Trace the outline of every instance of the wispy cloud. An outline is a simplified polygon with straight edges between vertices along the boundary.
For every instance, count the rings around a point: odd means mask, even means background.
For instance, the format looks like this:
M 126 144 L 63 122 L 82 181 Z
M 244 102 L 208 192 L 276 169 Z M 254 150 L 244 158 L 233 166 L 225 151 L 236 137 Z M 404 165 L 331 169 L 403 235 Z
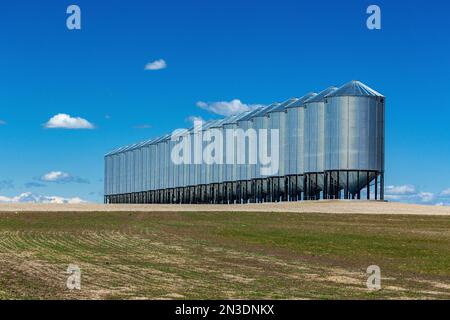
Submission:
M 411 185 L 407 185 L 395 186 L 391 185 L 386 187 L 386 193 L 390 194 L 391 195 L 409 195 L 414 194 L 416 193 L 416 189 L 415 186 Z
M 200 101 L 196 104 L 198 107 L 218 115 L 227 116 L 238 114 L 264 105 L 257 104 L 250 104 L 252 105 L 242 103 L 240 99 L 235 99 L 231 101 L 207 102 Z
M 145 66 L 145 70 L 150 70 L 154 71 L 157 70 L 161 70 L 167 68 L 167 64 L 165 60 L 164 59 L 160 59 L 152 62 L 147 63 Z
M 387 186 L 386 191 L 385 198 L 391 201 L 409 203 L 421 204 L 436 205 L 450 205 L 450 188 L 443 191 L 437 194 L 432 192 L 418 190 L 417 186 L 409 185 L 401 185 L 397 186 Z
M 0 126 L 8 124 L 6 122 L 6 121 L 0 120 Z
M 418 195 L 422 202 L 427 203 L 431 203 L 435 200 L 435 196 L 434 193 L 428 192 L 419 192 Z
M 82 183 L 89 184 L 89 180 L 82 178 L 73 176 L 68 173 L 60 171 L 53 171 L 48 173 L 47 173 L 40 177 L 39 180 L 43 182 L 56 183 Z
M 26 192 L 17 196 L 9 197 L 4 196 L 0 196 L 0 203 L 39 203 L 70 204 L 77 204 L 87 202 L 78 197 L 67 198 L 56 196 L 46 196 L 34 194 L 30 192 Z
M 87 120 L 79 117 L 73 117 L 67 114 L 60 113 L 52 117 L 44 126 L 45 128 L 52 129 L 94 129 L 94 125 Z

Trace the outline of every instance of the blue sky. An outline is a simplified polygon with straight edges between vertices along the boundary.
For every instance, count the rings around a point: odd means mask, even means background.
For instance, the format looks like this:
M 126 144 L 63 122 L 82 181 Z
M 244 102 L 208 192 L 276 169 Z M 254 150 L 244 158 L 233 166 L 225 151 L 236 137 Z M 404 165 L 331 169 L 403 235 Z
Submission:
M 448 96 L 450 80 L 450 4 L 443 1 L 367 1 L 357 0 L 335 1 L 241 1 L 234 0 L 220 1 L 100 1 L 72 0 L 45 1 L 30 0 L 3 3 L 0 13 L 0 151 L 0 199 L 11 199 L 27 191 L 40 196 L 78 197 L 88 201 L 102 201 L 103 181 L 103 155 L 115 147 L 147 139 L 187 125 L 186 118 L 198 115 L 206 119 L 218 116 L 196 106 L 199 101 L 211 102 L 238 99 L 246 104 L 267 104 L 311 91 L 319 91 L 331 85 L 339 86 L 353 79 L 361 80 L 386 96 L 386 185 L 396 187 L 390 189 L 392 199 L 424 203 L 450 203 L 450 192 L 442 192 L 450 187 L 450 105 Z M 45 128 L 45 124 L 57 114 L 66 114 L 88 120 L 96 128 L 70 130 Z M 66 9 L 71 3 L 81 7 L 81 30 L 68 30 L 66 26 Z M 382 30 L 368 30 L 366 8 L 372 4 L 380 5 L 382 15 Z M 145 70 L 146 64 L 162 58 L 168 66 L 161 70 Z

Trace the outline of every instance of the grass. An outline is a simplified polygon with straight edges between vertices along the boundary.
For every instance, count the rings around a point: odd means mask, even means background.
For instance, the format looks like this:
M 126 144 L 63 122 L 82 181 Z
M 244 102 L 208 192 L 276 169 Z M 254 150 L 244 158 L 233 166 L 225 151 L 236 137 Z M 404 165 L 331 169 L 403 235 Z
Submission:
M 398 216 L 268 213 L 92 213 L 0 213 L 0 299 L 128 299 L 147 298 L 206 299 L 255 298 L 296 299 L 301 298 L 324 299 L 370 299 L 401 298 L 427 299 L 450 298 L 450 218 L 443 216 Z M 79 265 L 82 273 L 82 290 L 69 291 L 66 287 L 66 269 L 69 264 Z M 369 265 L 379 265 L 382 275 L 382 290 L 374 292 L 366 288 L 366 270 Z

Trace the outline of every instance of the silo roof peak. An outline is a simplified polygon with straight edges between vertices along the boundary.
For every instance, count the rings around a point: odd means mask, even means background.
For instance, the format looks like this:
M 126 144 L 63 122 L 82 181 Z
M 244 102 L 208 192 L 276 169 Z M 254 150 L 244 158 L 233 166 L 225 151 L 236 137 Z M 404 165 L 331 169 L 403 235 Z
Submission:
M 286 109 L 300 107 L 302 107 L 307 100 L 313 98 L 311 97 L 315 97 L 317 94 L 313 92 L 310 92 L 308 93 L 286 107 Z
M 371 96 L 384 97 L 383 95 L 369 87 L 363 83 L 359 81 L 355 80 L 352 80 L 352 81 L 344 85 L 335 91 L 327 95 L 326 97 L 347 96 Z
M 286 107 L 299 100 L 299 99 L 294 97 L 287 100 L 275 107 L 267 111 L 269 112 L 266 113 L 277 112 L 281 112 L 286 110 Z
M 256 107 L 256 108 L 252 110 L 243 117 L 238 120 L 239 122 L 244 121 L 248 121 L 253 118 L 253 116 L 261 111 L 264 107 Z
M 319 102 L 323 102 L 325 101 L 325 97 L 331 94 L 337 90 L 338 90 L 338 88 L 334 86 L 332 86 L 322 91 L 318 94 L 306 100 L 305 103 L 312 103 Z
M 252 118 L 261 117 L 268 113 L 269 111 L 275 107 L 276 107 L 281 104 L 276 102 L 269 105 L 260 109 L 259 111 L 252 115 Z

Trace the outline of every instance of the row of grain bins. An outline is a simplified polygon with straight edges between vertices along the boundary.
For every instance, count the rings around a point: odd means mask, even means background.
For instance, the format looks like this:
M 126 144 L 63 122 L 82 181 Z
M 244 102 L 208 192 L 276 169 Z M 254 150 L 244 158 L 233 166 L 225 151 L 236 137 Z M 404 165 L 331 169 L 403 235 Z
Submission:
M 319 93 L 309 93 L 299 98 L 293 98 L 281 103 L 276 103 L 222 119 L 197 123 L 190 129 L 178 130 L 171 134 L 114 150 L 105 156 L 105 203 L 238 203 L 292 201 L 326 199 L 384 199 L 384 129 L 385 97 L 357 80 L 338 88 L 330 87 Z

